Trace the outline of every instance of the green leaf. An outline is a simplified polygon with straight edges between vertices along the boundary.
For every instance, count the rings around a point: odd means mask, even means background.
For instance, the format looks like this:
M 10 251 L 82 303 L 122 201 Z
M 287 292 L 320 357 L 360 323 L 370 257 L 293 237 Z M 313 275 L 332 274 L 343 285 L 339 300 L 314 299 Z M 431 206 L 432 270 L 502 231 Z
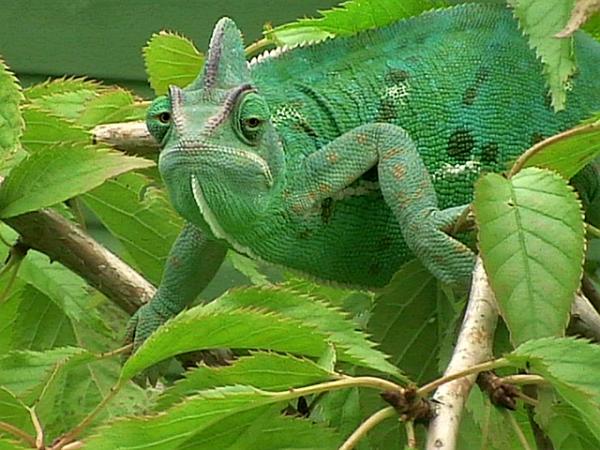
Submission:
M 21 143 L 26 150 L 32 153 L 45 149 L 50 146 L 62 145 L 67 146 L 82 145 L 88 145 L 92 143 L 91 137 L 86 131 L 70 122 L 66 119 L 53 115 L 52 113 L 35 108 L 27 107 L 22 111 L 26 126 L 25 130 L 21 139 Z
M 205 307 L 209 311 L 218 311 L 222 308 L 259 308 L 277 313 L 315 328 L 327 336 L 329 341 L 334 345 L 338 360 L 352 363 L 363 367 L 367 367 L 402 378 L 398 369 L 386 360 L 386 355 L 373 348 L 375 344 L 367 340 L 364 334 L 356 330 L 357 326 L 344 312 L 331 306 L 323 299 L 316 296 L 310 296 L 301 292 L 278 286 L 264 286 L 231 290 Z
M 600 119 L 599 121 L 571 129 L 543 141 L 524 154 L 516 163 L 514 167 L 529 167 L 534 166 L 546 168 L 556 171 L 566 179 L 570 179 L 584 167 L 600 155 Z
M 152 185 L 152 180 L 139 173 L 128 173 L 107 181 L 99 187 L 87 193 L 82 197 L 85 203 L 98 217 L 106 228 L 121 242 L 136 265 L 148 280 L 156 284 L 160 282 L 164 265 L 171 247 L 183 225 L 183 221 L 171 206 L 164 191 Z
M 76 122 L 85 128 L 91 128 L 100 124 L 138 120 L 143 120 L 146 114 L 147 104 L 137 100 L 132 93 L 120 88 L 106 90 L 100 95 L 90 100 L 86 105 L 80 117 Z
M 75 91 L 69 91 L 57 93 L 36 98 L 31 100 L 31 106 L 37 109 L 43 110 L 55 116 L 71 121 L 75 121 L 81 114 L 84 110 L 86 103 L 93 99 L 97 94 L 96 90 L 84 89 L 80 89 Z
M 529 371 L 539 374 L 549 381 L 564 400 L 580 413 L 596 440 L 600 440 L 600 430 L 597 425 L 600 421 L 600 382 L 597 376 L 600 370 L 600 347 L 583 340 L 568 338 L 544 338 L 526 342 L 521 345 L 510 354 L 506 356 L 512 363 L 522 367 L 527 367 Z
M 27 450 L 26 448 L 20 445 L 14 443 L 14 440 L 8 438 L 6 439 L 0 438 L 0 450 Z
M 21 89 L 14 75 L 10 72 L 2 59 L 0 59 L 0 154 L 2 158 L 16 147 L 24 125 L 19 109 L 19 105 L 23 98 Z
M 124 419 L 118 420 L 111 424 L 98 429 L 96 434 L 85 441 L 85 450 L 111 450 L 115 449 L 126 450 L 145 448 L 152 448 L 158 450 L 166 450 L 186 448 L 197 448 L 196 439 L 212 439 L 216 433 L 211 433 L 210 429 L 228 430 L 238 428 L 242 434 L 257 418 L 256 414 L 246 413 L 274 403 L 278 403 L 298 396 L 293 392 L 273 394 L 247 386 L 231 386 L 204 391 L 186 399 L 173 407 L 157 415 Z M 260 431 L 269 435 L 268 429 Z M 275 419 L 275 423 L 281 424 L 281 420 Z M 227 425 L 220 428 L 225 420 Z M 252 448 L 264 448 L 260 446 Z
M 227 347 L 241 349 L 262 349 L 318 357 L 327 350 L 327 335 L 310 326 L 274 313 L 243 309 L 210 311 L 204 306 L 198 306 L 185 311 L 169 321 L 149 337 L 123 367 L 121 379 L 129 379 L 148 367 L 176 354 L 197 350 Z
M 0 327 L 0 354 L 17 349 L 27 349 L 40 351 L 56 347 L 67 346 L 74 343 L 75 338 L 72 326 L 68 318 L 60 308 L 54 304 L 50 298 L 33 286 L 18 280 L 20 286 L 13 288 L 12 293 L 0 306 L 0 315 L 5 325 Z
M 52 205 L 93 189 L 109 178 L 133 169 L 148 167 L 154 164 L 151 161 L 123 155 L 106 149 L 62 146 L 41 150 L 29 156 L 13 169 L 0 188 L 0 217 L 10 217 Z
M 342 437 L 336 434 L 333 430 L 314 424 L 311 420 L 283 415 L 279 405 L 257 408 L 227 417 L 190 438 L 189 440 L 177 448 L 254 450 L 258 449 L 315 450 L 330 450 L 338 447 L 342 441 Z
M 92 355 L 82 348 L 65 347 L 57 348 L 43 352 L 25 351 L 14 351 L 0 357 L 0 385 L 22 399 L 28 399 L 37 398 L 43 386 L 54 376 L 56 371 L 70 362 L 74 361 L 78 363 L 93 359 Z
M 163 31 L 158 34 L 154 34 L 144 49 L 145 64 L 150 84 L 157 96 L 167 93 L 169 85 L 184 87 L 191 83 L 198 75 L 204 63 L 204 57 L 189 40 L 181 36 Z
M 316 404 L 314 411 L 310 415 L 311 419 L 324 423 L 338 431 L 343 436 L 349 436 L 360 424 L 364 419 L 361 413 L 359 399 L 360 395 L 360 391 L 357 387 L 353 388 L 327 392 Z M 360 449 L 367 447 L 364 442 L 356 448 Z
M 564 110 L 566 103 L 567 81 L 575 73 L 576 67 L 574 55 L 572 38 L 558 38 L 554 36 L 563 29 L 569 20 L 575 0 L 508 0 L 509 5 L 513 7 L 515 16 L 517 17 L 524 32 L 529 38 L 530 47 L 535 50 L 537 55 L 542 61 L 552 100 L 555 111 Z
M 415 259 L 402 266 L 385 289 L 377 295 L 374 308 L 367 328 L 373 335 L 374 340 L 380 343 L 383 351 L 390 355 L 392 363 L 403 370 L 417 382 L 432 379 L 438 375 L 437 362 L 441 344 L 446 336 L 448 323 L 451 322 L 448 311 L 451 306 L 438 290 L 438 285 L 434 276 Z
M 600 448 L 600 441 L 596 439 L 591 431 L 582 419 L 580 414 L 574 408 L 567 404 L 561 403 L 554 403 L 544 420 L 539 420 L 540 414 L 536 414 L 536 420 L 544 432 L 551 440 L 555 450 L 586 450 L 596 448 Z
M 185 397 L 206 389 L 221 386 L 243 384 L 270 391 L 280 391 L 326 381 L 337 378 L 336 375 L 323 369 L 310 360 L 272 353 L 254 353 L 250 356 L 242 357 L 233 362 L 231 366 L 212 367 L 202 366 L 185 373 L 185 378 L 178 381 L 158 398 L 157 409 L 165 409 Z
M 25 404 L 20 400 L 11 392 L 5 388 L 0 386 L 0 421 L 3 422 L 8 423 L 19 428 L 28 433 L 33 433 L 34 431 L 31 421 L 29 412 Z M 4 433 L 0 430 L 0 436 Z
M 99 82 L 79 77 L 61 77 L 63 78 L 50 79 L 42 83 L 37 83 L 23 90 L 26 100 L 32 102 L 35 100 L 50 96 L 83 91 L 94 92 L 102 90 L 103 86 Z
M 293 45 L 313 41 L 317 41 L 334 36 L 348 36 L 369 29 L 380 28 L 402 19 L 417 15 L 429 9 L 447 6 L 447 2 L 442 0 L 408 0 L 400 2 L 396 0 L 351 0 L 343 3 L 339 6 L 325 11 L 319 11 L 322 17 L 316 18 L 306 18 L 265 31 L 266 37 L 280 45 Z
M 476 183 L 475 190 L 474 210 L 479 230 L 479 245 L 483 262 L 502 314 L 508 326 L 513 343 L 518 344 L 527 340 L 548 336 L 562 336 L 567 324 L 570 308 L 581 277 L 585 243 L 583 218 L 576 195 L 566 181 L 553 172 L 535 168 L 527 168 L 508 180 L 497 174 L 486 175 Z

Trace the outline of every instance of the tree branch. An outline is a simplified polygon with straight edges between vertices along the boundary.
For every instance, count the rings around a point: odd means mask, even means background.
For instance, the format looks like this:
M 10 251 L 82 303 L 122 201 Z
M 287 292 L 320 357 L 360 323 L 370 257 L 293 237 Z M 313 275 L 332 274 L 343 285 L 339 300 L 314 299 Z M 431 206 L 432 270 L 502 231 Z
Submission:
M 133 313 L 153 296 L 155 289 L 150 283 L 123 261 L 98 243 L 81 229 L 57 213 L 49 209 L 44 209 L 3 220 L 20 234 L 22 243 L 49 256 L 52 260 L 56 260 L 87 280 L 93 286 L 128 313 Z
M 96 126 L 92 131 L 93 143 L 103 143 L 108 144 L 124 152 L 141 156 L 149 156 L 157 154 L 159 145 L 148 131 L 144 122 L 128 122 L 107 124 Z
M 492 350 L 493 338 L 498 315 L 494 296 L 490 287 L 480 258 L 477 258 L 468 305 L 455 348 L 450 362 L 443 376 L 448 376 L 488 360 L 492 359 Z M 430 422 L 426 450 L 455 450 L 457 438 L 463 408 L 477 375 L 473 374 L 444 384 L 437 389 L 434 398 L 438 404 L 437 416 Z
M 570 334 L 576 334 L 592 340 L 596 342 L 600 342 L 600 315 L 589 300 L 584 294 L 577 294 L 571 308 L 571 319 L 567 331 Z

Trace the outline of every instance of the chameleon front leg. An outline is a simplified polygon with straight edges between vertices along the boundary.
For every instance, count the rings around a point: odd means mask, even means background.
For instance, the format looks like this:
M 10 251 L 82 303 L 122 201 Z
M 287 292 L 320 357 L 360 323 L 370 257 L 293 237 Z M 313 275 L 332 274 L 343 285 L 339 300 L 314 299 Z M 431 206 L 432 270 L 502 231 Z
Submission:
M 208 236 L 192 224 L 186 224 L 179 235 L 169 254 L 161 282 L 153 298 L 139 309 L 130 320 L 126 332 L 125 343 L 133 343 L 134 351 L 151 333 L 168 319 L 177 314 L 193 301 L 212 279 L 224 260 L 227 248 L 223 243 L 219 242 Z
M 414 142 L 405 130 L 398 126 L 382 123 L 375 123 L 357 127 L 334 140 L 321 150 L 310 155 L 305 161 L 300 179 L 295 190 L 298 194 L 295 200 L 297 206 L 310 207 L 349 185 L 370 168 L 377 165 L 380 187 L 385 201 L 398 220 L 405 242 L 414 254 L 437 278 L 446 283 L 464 287 L 469 281 L 474 263 L 474 254 L 468 247 L 444 232 L 464 211 L 465 206 L 440 210 L 431 178 Z

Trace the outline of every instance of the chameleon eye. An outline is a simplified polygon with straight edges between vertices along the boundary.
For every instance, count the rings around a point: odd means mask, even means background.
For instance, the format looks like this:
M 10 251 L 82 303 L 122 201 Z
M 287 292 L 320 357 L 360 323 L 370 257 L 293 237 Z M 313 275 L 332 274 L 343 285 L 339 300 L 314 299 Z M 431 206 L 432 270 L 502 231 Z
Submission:
M 165 111 L 166 112 L 161 112 L 161 113 L 157 115 L 158 120 L 163 124 L 169 124 L 171 120 L 171 115 L 169 112 Z
M 235 130 L 241 139 L 248 144 L 253 145 L 257 144 L 265 128 L 265 125 L 270 116 L 269 110 L 265 101 L 261 96 L 254 92 L 249 92 L 240 99 L 236 111 L 236 119 L 234 125 Z

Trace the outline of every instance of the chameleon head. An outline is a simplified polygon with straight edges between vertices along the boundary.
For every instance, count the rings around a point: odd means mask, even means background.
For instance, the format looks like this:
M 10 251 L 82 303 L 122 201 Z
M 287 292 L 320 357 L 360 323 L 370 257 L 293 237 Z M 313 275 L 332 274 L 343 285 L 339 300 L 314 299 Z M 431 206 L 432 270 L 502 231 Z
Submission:
M 210 226 L 214 234 L 233 233 L 248 227 L 265 211 L 274 191 L 280 183 L 283 166 L 283 150 L 278 136 L 270 121 L 270 112 L 267 102 L 253 86 L 245 57 L 241 33 L 230 19 L 222 18 L 215 27 L 203 71 L 196 80 L 184 89 L 171 85 L 168 95 L 156 98 L 147 112 L 147 127 L 154 137 L 161 142 L 159 168 L 175 207 L 182 216 L 193 223 Z

